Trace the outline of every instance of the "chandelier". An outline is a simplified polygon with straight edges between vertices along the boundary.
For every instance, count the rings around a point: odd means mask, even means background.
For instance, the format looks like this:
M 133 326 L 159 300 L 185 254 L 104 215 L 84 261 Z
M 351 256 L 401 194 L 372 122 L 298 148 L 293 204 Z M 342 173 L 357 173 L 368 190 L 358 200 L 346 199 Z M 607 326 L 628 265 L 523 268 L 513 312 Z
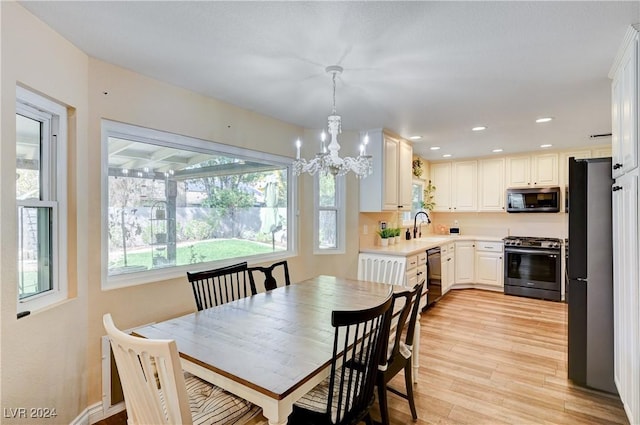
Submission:
M 371 174 L 372 170 L 372 156 L 366 154 L 366 146 L 368 142 L 368 136 L 365 136 L 363 143 L 360 146 L 358 157 L 347 157 L 341 158 L 339 155 L 340 146 L 337 139 L 338 134 L 341 133 L 341 117 L 336 114 L 336 75 L 342 73 L 343 68 L 336 65 L 326 67 L 326 72 L 332 74 L 333 88 L 333 106 L 331 115 L 328 118 L 328 130 L 331 137 L 329 145 L 325 147 L 325 142 L 326 136 L 323 130 L 321 137 L 321 150 L 314 158 L 308 161 L 300 157 L 301 140 L 296 140 L 296 147 L 297 151 L 296 160 L 293 164 L 293 172 L 297 175 L 304 173 L 308 173 L 311 175 L 321 172 L 325 174 L 340 175 L 344 175 L 351 171 L 359 178 L 364 178 Z

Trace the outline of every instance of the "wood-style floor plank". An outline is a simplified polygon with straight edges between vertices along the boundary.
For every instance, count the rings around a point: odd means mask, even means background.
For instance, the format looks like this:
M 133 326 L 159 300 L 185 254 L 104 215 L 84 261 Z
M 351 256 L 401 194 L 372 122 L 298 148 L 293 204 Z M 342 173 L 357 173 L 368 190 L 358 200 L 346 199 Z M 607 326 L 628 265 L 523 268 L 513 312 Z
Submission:
M 519 425 L 532 424 L 553 425 L 598 424 L 629 425 L 621 403 L 617 397 L 577 387 L 567 379 L 567 304 L 509 296 L 500 293 L 476 290 L 454 290 L 421 316 L 420 373 L 414 391 L 419 418 L 417 422 L 412 421 L 407 402 L 391 393 L 388 397 L 392 425 L 515 424 Z M 402 390 L 405 380 L 400 374 L 390 384 Z M 379 417 L 377 407 L 373 407 L 374 420 Z M 118 422 L 101 422 L 100 425 L 112 425 Z M 268 424 L 265 420 L 257 420 L 256 424 Z

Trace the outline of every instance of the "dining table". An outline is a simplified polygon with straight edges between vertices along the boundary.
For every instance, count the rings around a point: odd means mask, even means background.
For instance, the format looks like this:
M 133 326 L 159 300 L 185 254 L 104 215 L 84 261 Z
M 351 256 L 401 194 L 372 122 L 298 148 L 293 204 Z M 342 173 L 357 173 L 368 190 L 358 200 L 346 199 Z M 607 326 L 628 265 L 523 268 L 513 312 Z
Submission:
M 323 275 L 183 316 L 137 328 L 133 334 L 146 338 L 175 340 L 180 354 L 183 369 L 261 407 L 264 415 L 271 425 L 286 424 L 294 403 L 328 376 L 333 354 L 334 329 L 331 323 L 331 313 L 335 310 L 360 310 L 382 304 L 396 288 L 391 285 L 332 276 Z

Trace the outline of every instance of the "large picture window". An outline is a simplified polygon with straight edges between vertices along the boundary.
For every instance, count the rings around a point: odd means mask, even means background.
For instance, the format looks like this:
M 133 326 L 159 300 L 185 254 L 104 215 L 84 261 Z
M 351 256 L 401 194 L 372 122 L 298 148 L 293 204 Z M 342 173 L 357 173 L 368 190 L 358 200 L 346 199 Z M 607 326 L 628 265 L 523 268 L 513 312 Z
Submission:
M 289 159 L 263 153 L 104 120 L 103 125 L 103 148 L 105 164 L 104 221 L 106 277 L 107 287 L 133 284 L 181 275 L 186 271 L 200 270 L 243 261 L 256 262 L 285 257 L 294 251 L 292 224 L 293 217 L 292 184 Z
M 16 181 L 18 274 L 18 312 L 33 311 L 63 300 L 67 297 L 66 250 L 66 138 L 67 112 L 65 107 L 39 95 L 17 86 L 16 121 Z

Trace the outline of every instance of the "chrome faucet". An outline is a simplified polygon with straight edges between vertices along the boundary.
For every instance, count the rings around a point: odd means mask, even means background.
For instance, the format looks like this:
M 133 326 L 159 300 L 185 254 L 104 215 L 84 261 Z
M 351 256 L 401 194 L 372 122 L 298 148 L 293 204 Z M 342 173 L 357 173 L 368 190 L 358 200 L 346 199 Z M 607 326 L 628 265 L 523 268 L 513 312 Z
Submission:
M 419 211 L 415 214 L 414 218 L 414 222 L 413 233 L 414 240 L 417 236 L 418 232 L 417 223 L 417 219 L 418 215 L 423 214 L 424 214 L 426 218 L 428 223 L 431 223 L 431 220 L 427 212 L 425 211 Z M 422 223 L 424 220 L 420 223 L 422 224 Z

